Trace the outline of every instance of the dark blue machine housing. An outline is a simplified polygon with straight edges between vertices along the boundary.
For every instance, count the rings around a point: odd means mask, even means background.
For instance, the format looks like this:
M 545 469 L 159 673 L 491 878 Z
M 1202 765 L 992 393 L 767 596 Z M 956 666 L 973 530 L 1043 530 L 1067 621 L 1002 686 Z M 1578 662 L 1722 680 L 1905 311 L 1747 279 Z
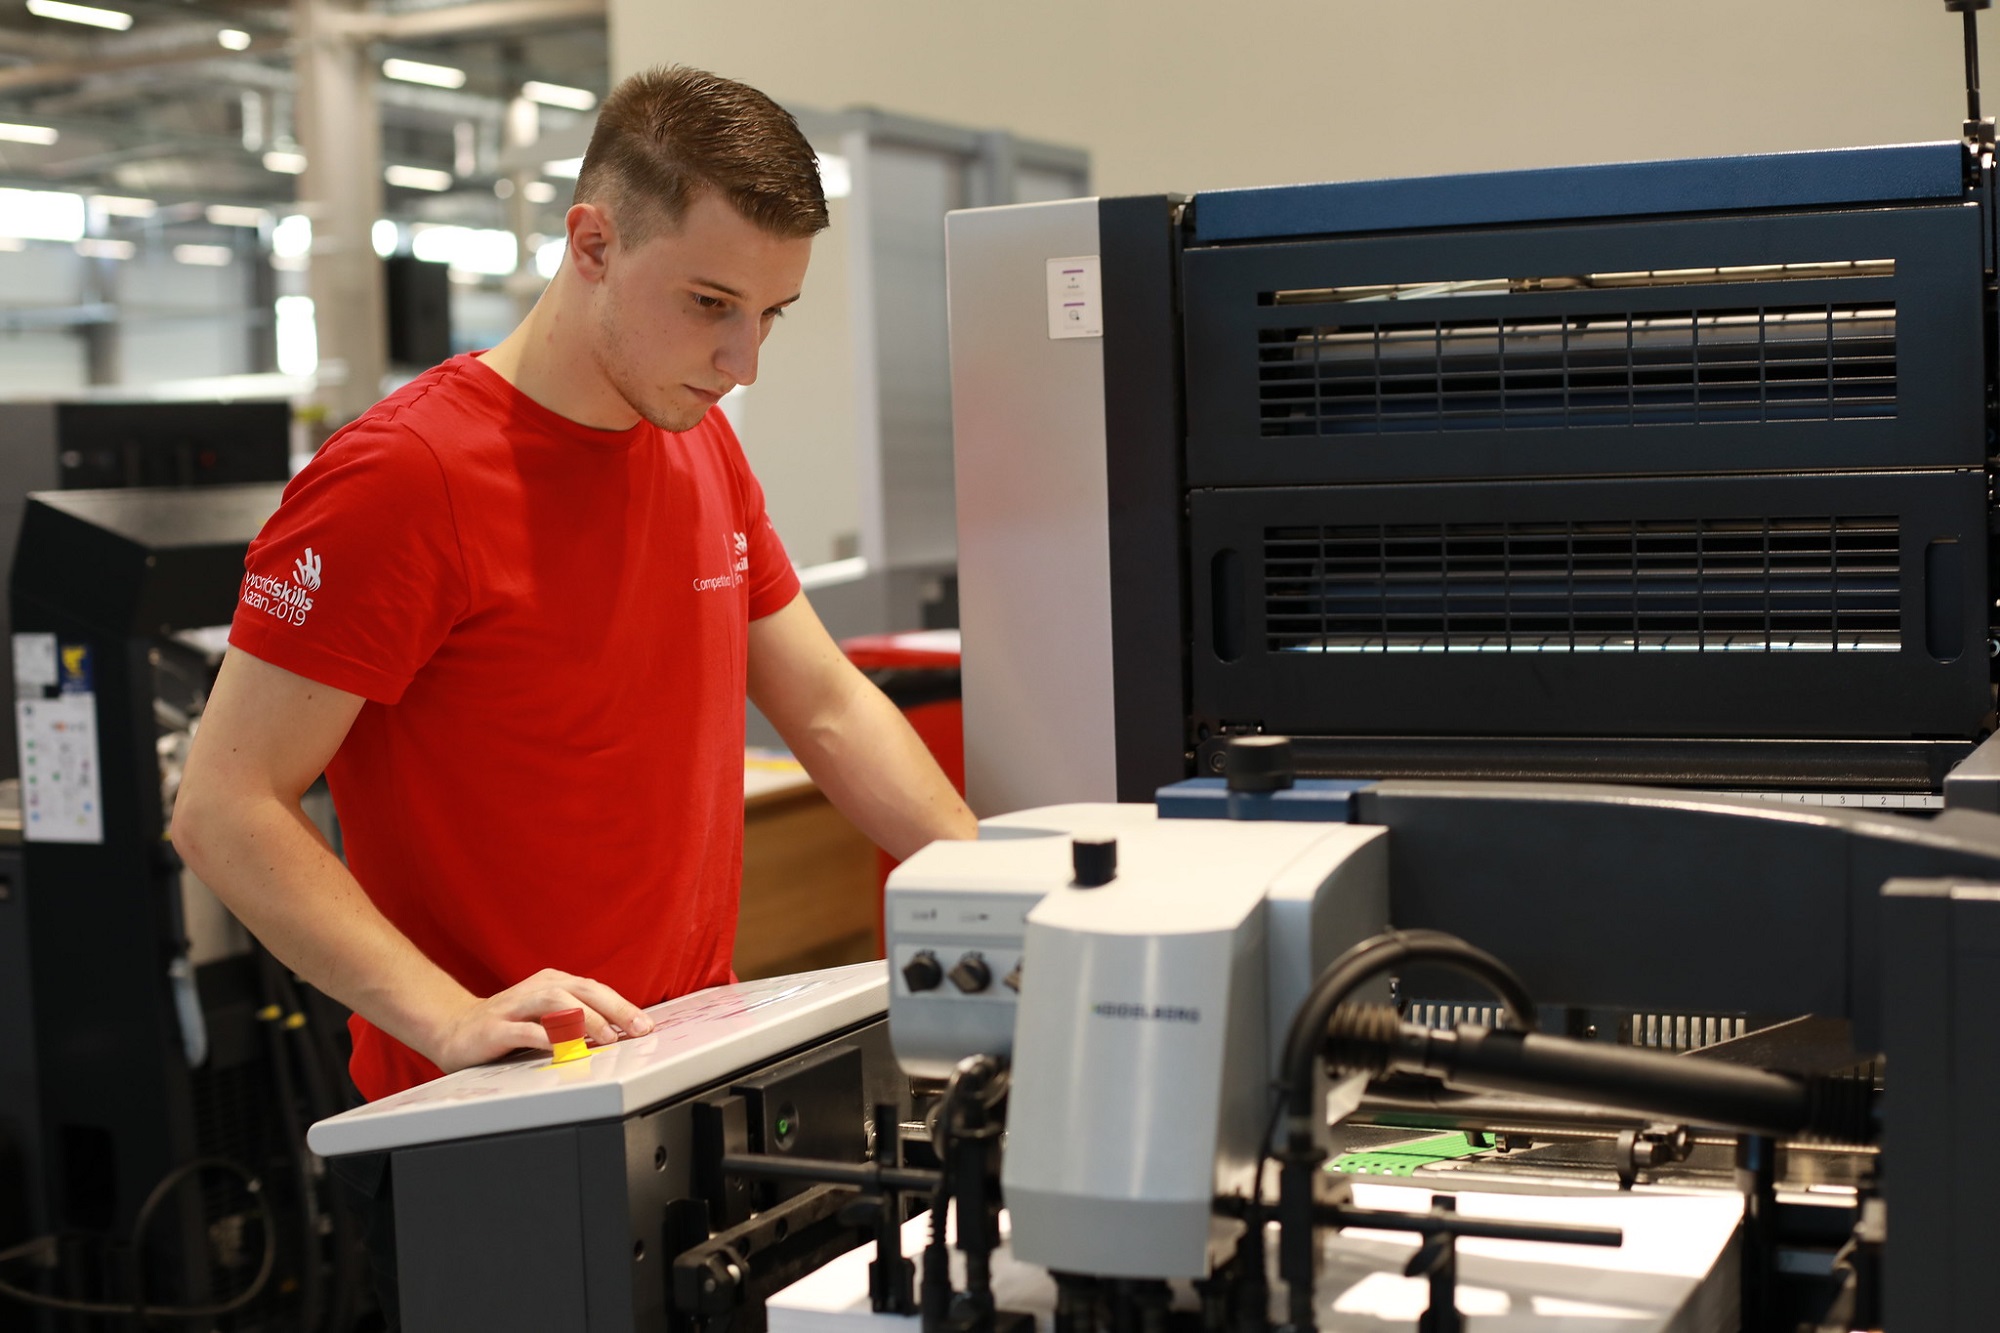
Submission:
M 1261 730 L 1293 736 L 1302 773 L 1325 777 L 1490 776 L 1853 790 L 1933 790 L 1980 737 L 1991 703 L 1988 558 L 1993 200 L 1963 144 L 1942 144 L 1217 192 L 1174 207 L 1103 207 L 1112 496 L 1157 490 L 1170 466 L 1180 530 L 1170 536 L 1114 514 L 1114 608 L 1141 638 L 1119 651 L 1121 716 L 1121 792 L 1138 799 L 1189 771 L 1214 773 L 1227 734 Z M 1137 676 L 1178 655 L 1186 662 L 1178 740 L 1170 753 L 1161 691 Z M 1136 313 L 1171 300 L 1179 345 L 1165 355 Z M 1177 607 L 1154 584 L 1171 539 L 1186 591 Z M 1167 217 L 1168 244 L 1141 237 Z

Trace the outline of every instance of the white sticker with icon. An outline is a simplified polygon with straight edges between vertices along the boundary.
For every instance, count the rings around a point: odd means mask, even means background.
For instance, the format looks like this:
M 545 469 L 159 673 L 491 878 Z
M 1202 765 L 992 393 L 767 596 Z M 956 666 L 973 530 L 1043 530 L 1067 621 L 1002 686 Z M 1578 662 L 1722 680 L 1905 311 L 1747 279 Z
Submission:
M 1047 281 L 1049 334 L 1052 339 L 1103 337 L 1100 267 L 1099 255 L 1049 259 L 1046 266 Z

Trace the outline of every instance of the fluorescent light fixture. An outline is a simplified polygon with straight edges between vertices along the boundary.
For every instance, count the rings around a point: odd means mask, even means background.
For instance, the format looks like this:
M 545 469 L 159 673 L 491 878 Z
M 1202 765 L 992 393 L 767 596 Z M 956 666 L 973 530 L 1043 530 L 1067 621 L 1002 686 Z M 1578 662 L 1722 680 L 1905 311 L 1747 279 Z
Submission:
M 845 198 L 851 194 L 852 184 L 850 167 L 846 158 L 838 155 L 819 154 L 817 161 L 824 196 L 829 200 Z
M 548 181 L 535 180 L 527 183 L 523 191 L 525 199 L 530 203 L 543 204 L 553 202 L 557 196 L 557 188 Z
M 549 161 L 543 164 L 541 174 L 545 176 L 575 180 L 580 174 L 584 159 L 580 156 L 573 158 Z
M 397 253 L 400 242 L 400 229 L 394 221 L 386 219 L 378 219 L 371 226 L 371 241 L 372 247 L 379 257 L 386 258 Z
M 309 218 L 303 214 L 291 214 L 280 219 L 272 229 L 271 244 L 274 255 L 286 258 L 300 258 L 310 253 L 312 242 L 312 226 Z
M 157 209 L 155 201 L 146 198 L 104 195 L 96 195 L 89 198 L 89 209 L 101 215 L 144 219 L 151 217 Z
M 181 244 L 173 247 L 172 254 L 175 261 L 186 265 L 210 267 L 224 267 L 229 265 L 234 257 L 234 252 L 229 246 L 215 245 Z
M 16 238 L 74 242 L 83 238 L 85 231 L 85 203 L 81 195 L 62 192 L 0 188 L 0 235 Z
M 454 182 L 452 174 L 448 171 L 399 164 L 386 166 L 383 173 L 384 181 L 392 186 L 436 192 L 450 190 Z
M 20 252 L 26 249 L 27 242 L 19 238 L 7 236 L 0 236 L 0 252 Z
M 479 229 L 453 225 L 418 225 L 412 228 L 411 252 L 419 260 L 444 263 L 461 272 L 497 276 L 513 274 L 518 262 L 518 243 L 514 232 L 497 229 Z
M 276 324 L 275 333 L 277 365 L 280 373 L 293 376 L 307 376 L 316 373 L 318 362 L 315 313 L 313 299 L 302 295 L 277 296 L 275 303 Z
M 136 252 L 136 245 L 130 240 L 96 238 L 85 238 L 75 242 L 74 247 L 79 254 L 91 258 L 99 258 L 123 261 L 131 259 Z
M 566 237 L 557 237 L 543 243 L 536 248 L 534 263 L 537 274 L 545 280 L 553 278 L 566 252 Z
M 59 138 L 58 131 L 52 127 L 0 122 L 0 141 L 52 146 Z
M 65 2 L 65 0 L 27 0 L 26 7 L 32 15 L 118 31 L 128 30 L 133 25 L 133 15 L 119 11 Z
M 521 92 L 524 97 L 540 104 L 588 112 L 596 106 L 597 98 L 594 94 L 584 89 L 537 81 L 527 81 L 522 86 Z
M 269 219 L 269 214 L 264 209 L 253 207 L 217 204 L 207 206 L 204 212 L 205 219 L 212 225 L 251 228 L 261 228 Z
M 384 76 L 395 80 L 422 84 L 449 89 L 460 89 L 467 81 L 466 71 L 457 68 L 398 58 L 388 58 L 383 61 L 381 69 Z
M 251 45 L 252 39 L 250 34 L 244 31 L 235 29 L 223 29 L 217 33 L 217 41 L 223 48 L 233 51 L 244 51 Z
M 307 165 L 307 159 L 304 154 L 295 151 L 277 150 L 266 151 L 262 156 L 262 164 L 266 170 L 274 173 L 296 175 L 303 173 Z

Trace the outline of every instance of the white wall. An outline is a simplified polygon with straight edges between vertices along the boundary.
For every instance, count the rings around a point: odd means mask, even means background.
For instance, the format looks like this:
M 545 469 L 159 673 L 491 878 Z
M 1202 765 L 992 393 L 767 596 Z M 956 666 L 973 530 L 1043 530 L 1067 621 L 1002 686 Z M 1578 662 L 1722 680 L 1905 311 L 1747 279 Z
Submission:
M 1013 0 L 1000 4 L 887 0 L 609 0 L 613 75 L 665 61 L 698 65 L 754 84 L 781 101 L 830 110 L 860 103 L 972 126 L 991 126 L 1089 149 L 1101 193 L 1134 193 L 1954 138 L 1963 115 L 1961 26 L 1939 0 L 1268 0 L 1242 4 L 1172 0 Z M 1987 13 L 1985 46 L 2000 52 L 2000 13 Z M 2000 57 L 1986 65 L 2000 105 Z

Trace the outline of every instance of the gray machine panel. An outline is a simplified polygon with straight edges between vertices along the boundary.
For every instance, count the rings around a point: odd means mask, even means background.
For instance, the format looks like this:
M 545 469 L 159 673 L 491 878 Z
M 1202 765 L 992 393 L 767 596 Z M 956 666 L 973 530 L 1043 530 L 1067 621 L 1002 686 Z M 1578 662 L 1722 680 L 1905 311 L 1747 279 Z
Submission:
M 953 212 L 947 219 L 951 349 L 968 798 L 981 816 L 1059 802 L 1116 800 L 1116 787 L 1102 339 L 1048 337 L 1047 259 L 1099 254 L 1098 201 L 1078 200 Z

